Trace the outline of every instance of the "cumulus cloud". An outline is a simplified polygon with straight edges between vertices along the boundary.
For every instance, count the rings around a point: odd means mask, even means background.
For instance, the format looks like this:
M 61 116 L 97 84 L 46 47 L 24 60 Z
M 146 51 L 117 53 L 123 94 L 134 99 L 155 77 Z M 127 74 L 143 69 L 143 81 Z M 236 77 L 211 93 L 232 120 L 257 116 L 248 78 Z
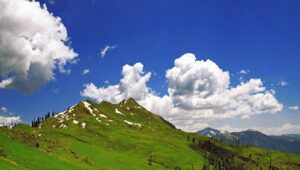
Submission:
M 41 6 L 39 2 L 32 2 L 25 0 L 0 0 L 0 72 L 0 76 L 2 80 L 0 83 L 0 88 L 13 88 L 26 93 L 30 93 L 37 89 L 42 85 L 51 80 L 55 79 L 54 74 L 54 70 L 58 69 L 62 73 L 70 74 L 70 70 L 63 68 L 67 63 L 73 61 L 77 56 L 73 49 L 67 45 L 68 39 L 67 30 L 59 17 L 55 17 L 47 10 L 46 6 Z
M 144 73 L 142 64 L 138 63 L 132 66 L 126 65 L 123 67 L 122 78 L 119 84 L 99 88 L 92 83 L 85 85 L 85 89 L 81 93 L 82 96 L 95 99 L 99 102 L 104 100 L 116 103 L 120 102 L 124 98 L 132 97 L 145 107 L 153 112 L 161 115 L 179 127 L 185 130 L 192 131 L 198 130 L 207 125 L 204 121 L 237 117 L 244 119 L 257 114 L 268 113 L 275 113 L 281 111 L 283 106 L 279 103 L 275 97 L 275 91 L 266 89 L 260 79 L 251 79 L 247 82 L 243 82 L 235 87 L 231 87 L 230 82 L 230 75 L 228 71 L 223 71 L 217 64 L 210 60 L 197 60 L 194 54 L 188 53 L 175 60 L 173 68 L 166 70 L 166 77 L 168 84 L 168 93 L 163 96 L 159 96 L 146 85 L 151 76 L 151 73 Z
M 88 69 L 84 69 L 82 73 L 82 75 L 85 75 L 89 73 L 91 71 Z
M 143 70 L 143 66 L 141 63 L 137 63 L 132 66 L 128 65 L 123 66 L 123 68 L 122 72 L 123 78 L 121 79 L 119 84 L 106 87 L 102 87 L 98 88 L 92 83 L 88 84 L 85 85 L 85 88 L 83 92 L 81 92 L 81 95 L 87 97 L 95 99 L 100 102 L 100 101 L 104 100 L 116 103 L 120 102 L 121 100 L 126 98 L 131 97 L 135 98 L 136 100 L 140 100 L 150 93 L 150 92 L 147 86 L 146 87 L 146 82 L 150 79 L 151 73 L 144 73 Z
M 289 106 L 288 108 L 289 110 L 293 110 L 294 111 L 299 110 L 299 106 L 295 105 L 296 106 Z
M 107 45 L 103 48 L 102 48 L 100 52 L 101 58 L 104 58 L 106 56 L 107 52 L 112 50 L 118 46 L 116 45 L 114 45 L 112 46 Z
M 274 135 L 291 134 L 299 134 L 300 132 L 300 125 L 294 124 L 286 123 L 279 126 L 263 127 L 253 127 L 250 129 L 254 130 L 259 131 L 266 134 L 270 135 Z M 226 125 L 217 129 L 219 129 L 222 131 L 237 132 L 246 130 L 248 129 L 232 127 L 228 125 Z
M 20 122 L 21 120 L 20 116 L 12 116 L 13 114 L 11 111 L 10 113 L 6 107 L 0 107 L 0 126 L 7 125 L 9 125 Z

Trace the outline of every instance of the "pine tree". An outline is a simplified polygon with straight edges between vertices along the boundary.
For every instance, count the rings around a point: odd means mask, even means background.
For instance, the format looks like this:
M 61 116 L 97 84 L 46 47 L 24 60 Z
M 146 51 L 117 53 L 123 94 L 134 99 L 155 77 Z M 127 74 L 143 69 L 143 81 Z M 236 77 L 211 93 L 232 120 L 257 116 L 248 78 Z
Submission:
M 271 156 L 270 154 L 269 161 L 269 169 L 271 170 L 272 168 L 272 163 Z
M 193 145 L 195 142 L 195 138 L 193 136 L 192 141 Z
M 209 170 L 209 166 L 206 161 L 203 166 L 202 170 Z
M 201 141 L 199 139 L 198 144 L 198 145 L 201 149 Z

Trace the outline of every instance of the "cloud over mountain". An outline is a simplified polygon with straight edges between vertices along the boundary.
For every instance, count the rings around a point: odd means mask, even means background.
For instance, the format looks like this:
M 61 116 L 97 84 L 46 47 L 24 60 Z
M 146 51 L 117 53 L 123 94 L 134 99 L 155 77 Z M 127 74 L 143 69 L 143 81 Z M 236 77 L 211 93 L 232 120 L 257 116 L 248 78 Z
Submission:
M 25 0 L 0 0 L 0 72 L 0 88 L 13 88 L 25 93 L 30 93 L 37 89 L 42 85 L 51 80 L 55 79 L 54 74 L 54 70 L 57 69 L 62 73 L 67 73 L 71 72 L 63 67 L 77 57 L 77 55 L 72 48 L 67 45 L 68 39 L 67 30 L 59 17 L 55 17 L 47 10 L 46 6 L 41 6 L 39 2 L 32 2 Z
M 166 71 L 166 77 L 168 84 L 168 93 L 162 97 L 158 95 L 147 86 L 147 83 L 151 77 L 151 73 L 144 73 L 142 63 L 137 63 L 133 66 L 125 65 L 122 72 L 123 77 L 118 84 L 105 87 L 97 87 L 92 83 L 85 85 L 85 89 L 81 93 L 82 96 L 95 99 L 99 102 L 104 100 L 116 103 L 127 97 L 133 97 L 148 109 L 161 115 L 172 122 L 180 128 L 191 131 L 200 129 L 202 127 L 208 125 L 203 123 L 204 120 L 209 120 L 231 118 L 235 117 L 248 118 L 253 115 L 265 113 L 275 113 L 281 111 L 283 106 L 279 103 L 275 97 L 275 91 L 266 89 L 263 85 L 262 79 L 250 79 L 249 81 L 241 83 L 235 87 L 230 86 L 230 75 L 228 71 L 223 71 L 217 64 L 210 60 L 197 60 L 194 54 L 188 53 L 175 60 L 174 66 Z

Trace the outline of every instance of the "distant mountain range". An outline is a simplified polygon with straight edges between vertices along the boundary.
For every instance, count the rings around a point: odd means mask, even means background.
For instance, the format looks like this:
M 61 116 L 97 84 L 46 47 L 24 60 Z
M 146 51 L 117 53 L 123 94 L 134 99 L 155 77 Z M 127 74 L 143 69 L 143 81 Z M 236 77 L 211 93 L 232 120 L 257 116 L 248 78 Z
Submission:
M 300 153 L 300 135 L 298 134 L 287 134 L 279 136 L 267 135 L 258 131 L 253 130 L 249 130 L 238 132 L 222 132 L 216 129 L 210 128 L 209 127 L 202 130 L 198 131 L 198 134 L 206 136 L 220 141 L 232 144 L 235 144 L 250 145 L 262 148 L 276 151 L 280 151 L 292 153 Z

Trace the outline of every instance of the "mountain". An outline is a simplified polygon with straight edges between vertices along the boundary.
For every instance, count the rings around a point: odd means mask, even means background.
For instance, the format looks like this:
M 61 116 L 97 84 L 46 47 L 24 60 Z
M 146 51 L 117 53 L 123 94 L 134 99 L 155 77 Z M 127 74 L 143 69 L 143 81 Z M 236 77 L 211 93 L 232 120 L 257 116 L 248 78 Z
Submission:
M 45 119 L 39 119 L 33 122 L 33 127 L 24 124 L 20 124 L 12 128 L 6 127 L 0 127 L 0 169 L 93 169 L 116 170 L 120 169 L 124 170 L 141 169 L 205 169 L 209 168 L 222 169 L 253 169 L 253 167 L 260 169 L 300 169 L 300 155 L 272 151 L 249 146 L 235 145 L 231 145 L 202 136 L 196 133 L 188 133 L 178 129 L 168 121 L 157 115 L 150 112 L 140 105 L 134 99 L 130 98 L 122 101 L 118 104 L 114 104 L 104 101 L 99 104 L 88 100 L 80 102 L 70 107 L 64 111 L 51 116 L 48 114 Z
M 214 137 L 218 136 L 221 132 L 219 130 L 208 127 L 209 128 L 206 128 L 198 132 L 199 134 L 209 137 Z
M 285 135 L 281 135 L 281 137 L 287 140 L 293 140 L 300 141 L 300 134 L 283 134 Z
M 210 138 L 216 139 L 220 141 L 227 141 L 228 143 L 232 143 L 232 144 L 236 143 L 237 139 L 237 137 L 233 135 L 229 132 L 222 132 L 216 129 L 215 129 L 208 127 L 200 131 L 198 131 L 198 134 L 209 137 Z
M 206 128 L 198 132 L 199 134 L 210 137 L 217 140 L 232 144 L 234 144 L 238 143 L 244 145 L 250 145 L 266 149 L 293 153 L 300 153 L 300 139 L 298 135 L 289 135 L 273 136 L 269 136 L 258 131 L 250 130 L 243 131 L 239 132 L 223 132 L 223 133 L 218 130 L 214 129 L 214 132 L 219 132 L 214 135 L 212 135 L 205 132 L 210 131 L 211 131 L 212 128 Z

